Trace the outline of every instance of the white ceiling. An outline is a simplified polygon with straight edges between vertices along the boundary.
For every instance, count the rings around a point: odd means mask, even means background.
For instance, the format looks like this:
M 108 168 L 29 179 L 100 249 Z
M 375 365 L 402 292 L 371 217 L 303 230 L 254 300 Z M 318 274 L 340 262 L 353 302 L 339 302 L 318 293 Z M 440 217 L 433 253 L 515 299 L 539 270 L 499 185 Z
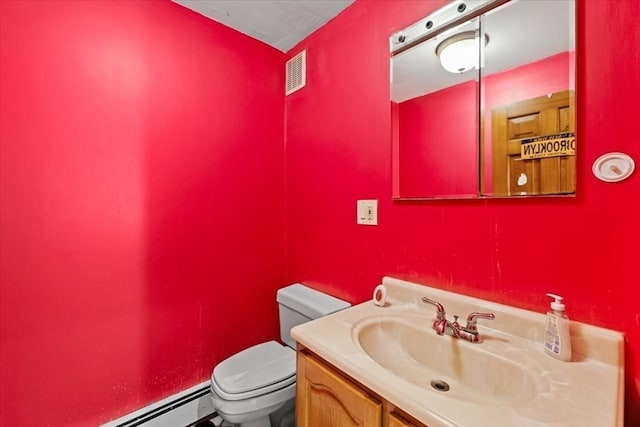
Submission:
M 322 26 L 351 4 L 355 0 L 172 0 L 207 17 L 261 41 L 284 52 L 288 51 L 299 42 Z

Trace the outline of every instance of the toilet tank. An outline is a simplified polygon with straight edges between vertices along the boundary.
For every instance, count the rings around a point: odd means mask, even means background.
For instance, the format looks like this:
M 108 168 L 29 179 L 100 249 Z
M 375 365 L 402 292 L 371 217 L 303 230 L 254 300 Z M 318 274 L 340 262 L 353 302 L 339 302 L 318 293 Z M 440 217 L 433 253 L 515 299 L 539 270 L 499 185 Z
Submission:
M 296 343 L 290 336 L 290 330 L 297 325 L 307 322 L 343 309 L 351 306 L 351 304 L 332 296 L 310 288 L 302 284 L 298 283 L 277 290 L 277 299 L 279 310 L 280 336 L 282 341 L 289 346 L 295 349 Z

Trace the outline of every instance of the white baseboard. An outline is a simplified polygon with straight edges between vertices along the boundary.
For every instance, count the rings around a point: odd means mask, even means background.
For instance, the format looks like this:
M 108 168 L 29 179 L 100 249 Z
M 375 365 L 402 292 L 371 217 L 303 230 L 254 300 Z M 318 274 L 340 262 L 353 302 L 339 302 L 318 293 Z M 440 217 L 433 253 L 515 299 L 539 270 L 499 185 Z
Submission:
M 214 412 L 213 403 L 209 393 L 210 387 L 210 381 L 207 381 L 175 394 L 167 398 L 124 416 L 101 425 L 100 427 L 186 427 L 198 421 L 211 416 Z

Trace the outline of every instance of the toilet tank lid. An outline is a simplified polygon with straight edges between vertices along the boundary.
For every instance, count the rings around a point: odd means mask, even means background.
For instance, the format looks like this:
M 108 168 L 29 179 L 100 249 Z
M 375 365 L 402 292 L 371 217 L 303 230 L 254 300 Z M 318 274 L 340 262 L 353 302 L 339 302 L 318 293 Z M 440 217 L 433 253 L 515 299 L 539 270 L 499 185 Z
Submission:
M 277 302 L 294 310 L 302 314 L 311 319 L 315 319 L 352 306 L 347 302 L 327 294 L 308 287 L 300 283 L 296 283 L 283 288 L 279 289 L 277 293 Z

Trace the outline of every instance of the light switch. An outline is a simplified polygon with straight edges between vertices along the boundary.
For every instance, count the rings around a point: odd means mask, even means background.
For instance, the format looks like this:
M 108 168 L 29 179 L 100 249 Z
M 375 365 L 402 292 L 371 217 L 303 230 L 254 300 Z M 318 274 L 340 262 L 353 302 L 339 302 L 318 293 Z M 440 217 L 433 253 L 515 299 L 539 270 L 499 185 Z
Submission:
M 357 200 L 357 224 L 366 225 L 377 225 L 377 200 Z

